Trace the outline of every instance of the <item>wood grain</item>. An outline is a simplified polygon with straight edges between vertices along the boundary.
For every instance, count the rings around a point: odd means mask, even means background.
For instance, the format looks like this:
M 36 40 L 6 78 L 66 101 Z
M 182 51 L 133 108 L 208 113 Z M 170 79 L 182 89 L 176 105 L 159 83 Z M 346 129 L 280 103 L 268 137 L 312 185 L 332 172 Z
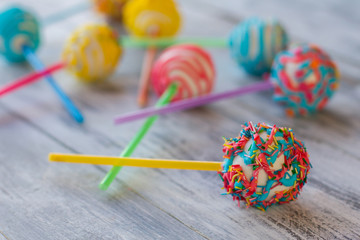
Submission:
M 109 155 L 118 155 L 138 129 L 142 121 L 119 126 L 112 126 L 113 115 L 136 110 L 137 75 L 139 76 L 144 51 L 131 49 L 126 50 L 118 70 L 109 82 L 95 86 L 88 86 L 78 83 L 66 71 L 55 75 L 63 89 L 73 98 L 86 117 L 84 126 L 74 123 L 45 83 L 39 82 L 20 91 L 0 99 L 0 239 L 223 239 L 227 238 L 274 239 L 360 239 L 360 176 L 358 172 L 360 166 L 360 120 L 358 103 L 360 99 L 359 72 L 359 37 L 354 30 L 359 28 L 359 17 L 356 10 L 357 1 L 295 1 L 291 3 L 284 1 L 228 1 L 228 5 L 215 1 L 199 1 L 181 0 L 179 4 L 184 17 L 182 35 L 225 36 L 238 21 L 250 15 L 275 16 L 283 21 L 295 42 L 314 42 L 322 46 L 336 59 L 342 73 L 341 87 L 324 111 L 312 118 L 289 119 L 284 116 L 282 107 L 271 101 L 271 92 L 259 93 L 220 102 L 204 107 L 160 117 L 133 156 L 221 161 L 222 136 L 236 136 L 242 123 L 250 120 L 254 122 L 263 121 L 293 128 L 297 137 L 305 141 L 314 167 L 309 176 L 309 180 L 298 201 L 286 205 L 273 207 L 265 213 L 252 209 L 238 208 L 229 196 L 221 196 L 221 182 L 216 173 L 190 171 L 125 168 L 107 192 L 102 192 L 96 187 L 109 168 L 105 167 L 60 164 L 47 162 L 47 155 L 49 151 Z M 63 42 L 73 28 L 92 19 L 101 20 L 89 9 L 45 28 L 43 33 L 44 41 L 38 55 L 46 62 L 53 63 L 59 59 Z M 218 78 L 215 91 L 220 91 L 252 83 L 255 79 L 248 76 L 232 62 L 227 51 L 209 49 L 216 63 Z M 30 6 L 43 18 L 82 1 L 64 0 L 56 3 L 44 0 L 23 1 L 23 5 Z M 10 65 L 0 61 L 2 76 L 0 83 L 4 84 L 30 71 L 27 65 Z M 12 2 L 6 0 L 0 2 L 0 8 Z

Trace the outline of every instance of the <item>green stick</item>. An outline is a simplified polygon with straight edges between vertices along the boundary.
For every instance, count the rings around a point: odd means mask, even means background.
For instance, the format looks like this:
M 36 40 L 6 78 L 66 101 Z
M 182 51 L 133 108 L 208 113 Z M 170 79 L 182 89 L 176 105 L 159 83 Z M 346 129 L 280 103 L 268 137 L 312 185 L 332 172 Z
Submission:
M 155 39 L 145 38 L 139 38 L 129 37 L 123 36 L 125 37 L 121 37 L 120 42 L 122 46 L 127 47 L 147 47 L 152 46 L 156 47 L 161 48 L 167 47 L 176 44 L 182 44 L 186 43 L 195 44 L 204 47 L 210 47 L 223 48 L 228 46 L 227 39 L 223 38 L 198 37 L 182 38 L 159 38 Z
M 142 139 L 156 120 L 157 120 L 158 116 L 156 115 L 146 119 L 145 123 L 142 126 L 131 141 L 124 150 L 121 154 L 120 157 L 130 157 Z M 162 95 L 155 106 L 159 106 L 158 107 L 166 105 L 170 102 L 173 97 L 177 92 L 178 88 L 176 84 L 171 84 L 168 88 Z M 122 167 L 116 166 L 115 166 L 111 168 L 111 169 L 103 179 L 101 183 L 99 184 L 99 188 L 102 190 L 107 190 L 110 185 L 116 177 Z

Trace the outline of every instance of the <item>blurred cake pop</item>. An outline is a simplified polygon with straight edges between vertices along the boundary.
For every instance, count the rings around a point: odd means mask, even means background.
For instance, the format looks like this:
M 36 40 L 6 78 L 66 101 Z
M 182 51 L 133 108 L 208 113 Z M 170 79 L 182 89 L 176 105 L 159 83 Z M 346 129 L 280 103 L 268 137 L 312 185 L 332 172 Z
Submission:
M 80 27 L 74 31 L 65 43 L 62 55 L 63 60 L 67 63 L 67 69 L 72 73 L 80 80 L 84 82 L 92 82 L 106 79 L 115 69 L 122 53 L 122 49 L 118 41 L 117 34 L 109 27 L 105 25 L 98 25 L 94 24 Z
M 229 37 L 229 46 L 231 55 L 240 67 L 244 67 L 245 71 L 253 75 L 261 76 L 263 74 L 270 71 L 274 59 L 277 53 L 286 49 L 288 42 L 288 37 L 283 27 L 275 20 L 266 21 L 256 17 L 253 17 L 241 22 L 231 33 Z
M 36 51 L 40 44 L 40 27 L 38 22 L 36 18 L 30 13 L 24 10 L 17 7 L 13 7 L 6 10 L 0 14 L 0 53 L 10 62 L 21 62 L 26 61 L 23 51 L 23 46 L 26 45 L 34 51 Z
M 131 0 L 125 5 L 124 10 L 124 23 L 127 28 L 134 36 L 139 37 L 150 37 L 155 35 L 155 37 L 167 37 L 174 36 L 180 28 L 181 22 L 181 18 L 176 5 L 173 0 Z
M 286 111 L 289 116 L 300 115 L 305 115 L 312 114 L 324 108 L 328 101 L 332 96 L 334 92 L 338 87 L 339 72 L 335 64 L 327 54 L 318 47 L 314 45 L 303 45 L 281 53 L 277 56 L 274 62 L 271 73 L 271 79 L 275 87 L 274 100 L 278 102 L 283 103 L 286 107 Z
M 170 84 L 174 83 L 178 85 L 178 93 L 173 99 L 173 101 L 205 95 L 211 92 L 213 88 L 215 76 L 215 67 L 209 54 L 203 49 L 194 45 L 176 45 L 165 50 L 154 64 L 151 76 L 152 84 L 153 88 L 158 96 L 159 96 L 168 88 Z

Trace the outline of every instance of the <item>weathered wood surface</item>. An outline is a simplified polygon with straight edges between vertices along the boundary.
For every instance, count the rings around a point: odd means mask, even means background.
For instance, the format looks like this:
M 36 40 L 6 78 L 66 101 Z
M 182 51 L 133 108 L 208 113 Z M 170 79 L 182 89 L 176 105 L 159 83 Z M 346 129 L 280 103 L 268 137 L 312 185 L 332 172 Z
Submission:
M 325 110 L 313 118 L 288 119 L 284 117 L 282 108 L 271 102 L 271 92 L 260 93 L 221 102 L 204 107 L 161 117 L 135 152 L 134 156 L 188 159 L 221 160 L 221 136 L 237 136 L 241 123 L 250 120 L 254 122 L 262 121 L 292 127 L 299 138 L 305 141 L 314 167 L 299 200 L 290 204 L 271 208 L 266 213 L 253 209 L 237 208 L 235 203 L 227 196 L 221 196 L 221 183 L 216 173 L 187 171 L 125 168 L 107 192 L 98 191 L 97 185 L 109 168 L 105 167 L 47 163 L 47 155 L 49 151 L 118 155 L 141 125 L 141 121 L 117 127 L 112 125 L 113 114 L 129 112 L 136 109 L 137 80 L 144 51 L 136 50 L 126 51 L 118 70 L 108 83 L 93 87 L 85 86 L 76 82 L 65 72 L 55 74 L 61 85 L 82 110 L 86 118 L 85 124 L 80 126 L 72 121 L 44 81 L 0 99 L 0 239 L 236 239 L 247 237 L 253 239 L 318 239 L 360 239 L 360 156 L 360 118 L 359 107 L 360 93 L 359 76 L 360 58 L 358 1 L 257 1 L 227 1 L 227 5 L 220 1 L 197 1 L 183 0 L 179 2 L 184 18 L 183 35 L 225 36 L 238 21 L 250 15 L 275 16 L 282 20 L 296 42 L 314 42 L 324 47 L 337 61 L 342 72 L 342 81 L 340 89 Z M 38 54 L 47 64 L 58 61 L 64 39 L 74 27 L 82 23 L 101 19 L 88 10 L 45 28 L 43 45 Z M 227 50 L 210 50 L 214 57 L 218 71 L 216 92 L 255 81 L 238 69 L 229 57 Z M 64 0 L 55 2 L 43 0 L 22 0 L 23 5 L 31 6 L 43 18 L 82 1 Z M 30 71 L 27 65 L 12 66 L 0 61 L 1 85 Z M 0 1 L 1 8 L 13 1 Z

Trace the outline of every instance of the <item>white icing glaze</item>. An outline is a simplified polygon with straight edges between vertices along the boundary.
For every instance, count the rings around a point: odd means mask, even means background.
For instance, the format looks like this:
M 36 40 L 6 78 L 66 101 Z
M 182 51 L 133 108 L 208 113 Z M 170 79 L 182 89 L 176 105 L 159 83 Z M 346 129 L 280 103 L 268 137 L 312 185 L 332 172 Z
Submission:
M 245 164 L 244 160 L 241 156 L 236 156 L 233 161 L 233 165 L 240 165 L 248 181 L 250 181 L 253 173 L 253 167 Z M 264 186 L 267 184 L 268 178 L 268 174 L 264 171 L 266 170 L 260 169 L 262 170 L 259 170 L 258 178 L 258 182 L 257 186 Z M 276 193 L 276 192 L 290 189 L 292 187 L 288 187 L 281 185 L 279 185 L 270 190 L 268 197 L 264 201 L 269 201 Z M 273 165 L 274 166 L 269 168 L 273 170 L 278 170 L 282 168 L 282 164 L 284 163 L 284 156 L 282 153 L 277 159 Z M 250 154 L 248 150 L 254 141 L 251 138 L 245 145 L 244 150 L 246 154 Z M 265 140 L 270 136 L 265 132 L 263 132 L 258 135 L 264 140 Z M 263 189 L 261 187 L 257 187 L 257 192 L 259 192 Z M 282 140 L 284 138 L 280 137 L 275 138 L 278 140 Z M 293 174 L 289 170 L 290 175 Z M 274 143 L 270 145 L 272 146 L 276 143 Z M 270 148 L 269 151 L 271 150 Z

